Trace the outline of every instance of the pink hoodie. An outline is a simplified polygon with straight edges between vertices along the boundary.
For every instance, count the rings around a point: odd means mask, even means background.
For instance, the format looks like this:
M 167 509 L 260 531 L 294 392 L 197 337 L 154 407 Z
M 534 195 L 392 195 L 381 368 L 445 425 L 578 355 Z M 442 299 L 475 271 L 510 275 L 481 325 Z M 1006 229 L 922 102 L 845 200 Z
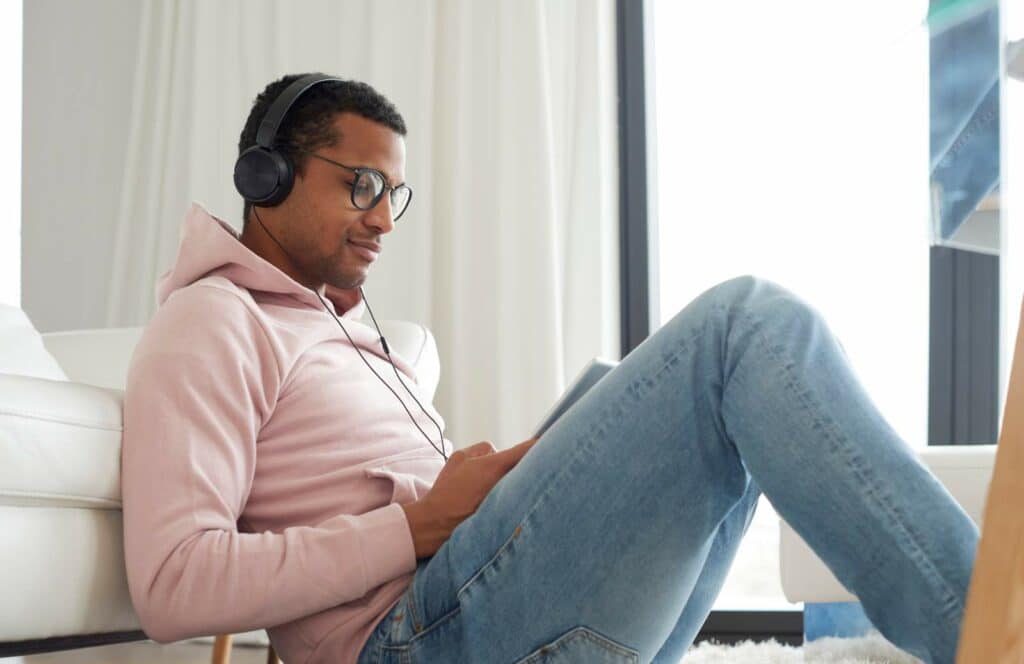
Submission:
M 122 467 L 124 550 L 131 598 L 146 634 L 161 644 L 202 635 L 231 634 L 266 628 L 277 652 L 287 664 L 354 663 L 373 629 L 409 585 L 417 565 L 410 529 L 400 505 L 423 497 L 440 472 L 445 460 L 423 437 L 394 396 L 365 365 L 342 330 L 313 293 L 243 245 L 232 227 L 194 203 L 184 219 L 177 258 L 156 286 L 158 309 L 146 327 L 130 361 L 125 392 Z M 400 395 L 421 428 L 433 438 L 438 431 L 397 380 L 372 325 L 361 323 L 364 301 L 343 312 L 353 293 L 328 286 L 320 290 L 372 367 Z M 444 421 L 419 388 L 414 368 L 394 351 L 391 356 L 409 388 L 443 429 Z M 444 451 L 450 455 L 454 446 L 445 438 Z

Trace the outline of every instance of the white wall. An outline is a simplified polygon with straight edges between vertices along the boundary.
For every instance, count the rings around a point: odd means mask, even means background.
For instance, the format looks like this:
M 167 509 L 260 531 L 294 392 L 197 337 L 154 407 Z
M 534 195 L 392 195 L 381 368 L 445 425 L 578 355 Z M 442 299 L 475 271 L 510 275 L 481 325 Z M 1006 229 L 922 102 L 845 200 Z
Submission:
M 24 3 L 24 96 L 22 211 L 22 260 L 21 305 L 40 332 L 102 326 L 102 293 L 81 286 L 81 274 L 92 273 L 89 283 L 106 283 L 110 273 L 111 227 L 116 216 L 125 154 L 140 11 L 135 0 L 91 0 L 77 3 L 64 0 L 34 0 Z M 0 256 L 5 285 L 8 268 Z M 8 6 L 22 3 L 2 2 L 6 14 Z
M 0 108 L 0 125 L 5 129 L 0 135 L 0 154 L 4 155 L 0 165 L 0 201 L 4 202 L 0 216 L 0 304 L 21 306 L 21 234 L 20 230 L 21 208 L 21 131 L 22 107 L 21 103 L 22 55 L 22 2 L 10 2 L 0 3 L 0 71 L 3 79 L 7 84 L 8 91 L 4 96 L 9 101 Z

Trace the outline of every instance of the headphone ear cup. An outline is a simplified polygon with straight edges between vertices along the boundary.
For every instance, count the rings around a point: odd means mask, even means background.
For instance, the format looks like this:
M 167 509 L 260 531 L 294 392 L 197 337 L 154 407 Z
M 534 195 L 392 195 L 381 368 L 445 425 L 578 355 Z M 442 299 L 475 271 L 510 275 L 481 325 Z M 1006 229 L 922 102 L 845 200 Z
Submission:
M 276 206 L 286 199 L 294 184 L 294 170 L 290 160 L 279 151 L 258 146 L 253 146 L 244 151 L 236 161 L 234 172 L 234 183 L 241 196 L 248 202 L 268 207 Z

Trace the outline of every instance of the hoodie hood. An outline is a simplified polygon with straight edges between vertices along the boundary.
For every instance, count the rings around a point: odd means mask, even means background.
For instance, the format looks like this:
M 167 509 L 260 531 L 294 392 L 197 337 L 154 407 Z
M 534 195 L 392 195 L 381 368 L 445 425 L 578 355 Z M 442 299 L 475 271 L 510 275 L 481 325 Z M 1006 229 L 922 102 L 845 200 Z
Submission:
M 210 275 L 222 276 L 242 288 L 250 290 L 286 294 L 319 310 L 324 310 L 324 305 L 312 290 L 297 282 L 274 265 L 251 250 L 241 242 L 239 233 L 227 222 L 211 214 L 198 203 L 193 202 L 182 224 L 177 254 L 170 268 L 161 275 L 156 283 L 155 294 L 158 308 L 163 305 L 172 293 Z M 336 314 L 345 319 L 361 320 L 366 305 L 359 289 L 341 289 L 325 284 L 318 291 Z

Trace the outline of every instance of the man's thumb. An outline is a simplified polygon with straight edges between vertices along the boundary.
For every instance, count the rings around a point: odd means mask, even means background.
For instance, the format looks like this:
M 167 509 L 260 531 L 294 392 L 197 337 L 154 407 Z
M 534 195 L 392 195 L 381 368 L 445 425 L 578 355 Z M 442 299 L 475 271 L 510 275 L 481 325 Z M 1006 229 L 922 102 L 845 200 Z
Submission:
M 537 440 L 535 437 L 527 440 L 498 452 L 493 456 L 498 456 L 502 462 L 513 465 L 521 459 L 532 447 Z

